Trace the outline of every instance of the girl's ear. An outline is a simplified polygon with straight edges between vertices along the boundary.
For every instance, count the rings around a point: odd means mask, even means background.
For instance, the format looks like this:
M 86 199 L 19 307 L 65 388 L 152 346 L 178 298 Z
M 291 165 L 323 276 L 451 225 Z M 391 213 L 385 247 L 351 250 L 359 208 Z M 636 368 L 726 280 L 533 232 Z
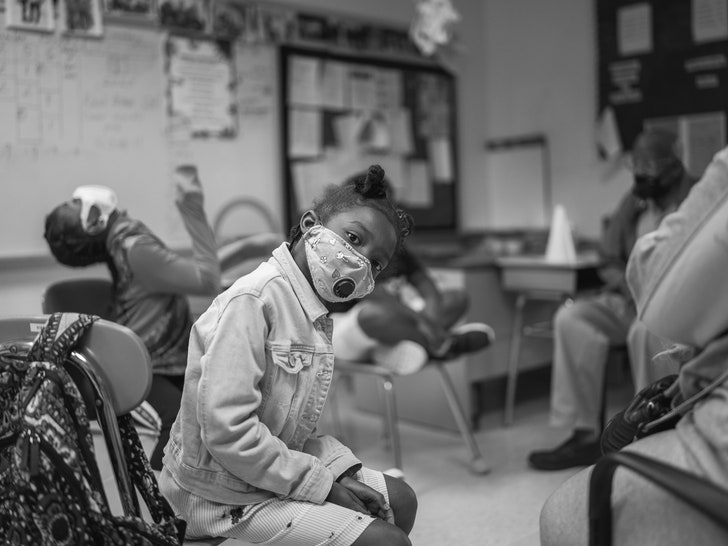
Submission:
M 315 225 L 320 222 L 318 215 L 313 210 L 305 211 L 301 217 L 299 225 L 300 225 L 301 231 L 305 233 L 309 229 Z

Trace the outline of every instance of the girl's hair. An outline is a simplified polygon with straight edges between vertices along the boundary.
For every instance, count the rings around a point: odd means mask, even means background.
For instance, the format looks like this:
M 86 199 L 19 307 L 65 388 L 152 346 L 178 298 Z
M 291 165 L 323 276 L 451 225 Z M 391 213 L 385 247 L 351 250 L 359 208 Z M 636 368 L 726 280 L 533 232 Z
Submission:
M 321 197 L 314 203 L 313 209 L 323 224 L 334 215 L 358 207 L 365 206 L 373 208 L 383 213 L 394 227 L 397 234 L 397 249 L 410 233 L 414 224 L 412 217 L 396 206 L 392 198 L 392 191 L 390 185 L 384 178 L 384 170 L 378 165 L 372 165 L 365 174 L 357 175 L 347 180 L 339 186 L 329 186 Z M 302 232 L 298 222 L 290 231 L 290 240 L 293 245 L 300 237 Z

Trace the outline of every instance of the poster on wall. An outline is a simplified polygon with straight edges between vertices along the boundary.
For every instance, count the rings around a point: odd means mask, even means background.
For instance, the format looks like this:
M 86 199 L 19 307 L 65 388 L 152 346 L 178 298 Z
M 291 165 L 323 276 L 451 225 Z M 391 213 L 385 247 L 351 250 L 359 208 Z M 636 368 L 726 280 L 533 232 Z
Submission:
M 62 32 L 67 35 L 83 37 L 99 37 L 103 35 L 103 30 L 100 0 L 60 0 L 59 5 L 59 24 Z
M 160 0 L 159 7 L 159 21 L 161 26 L 181 31 L 185 31 L 197 33 L 205 33 L 209 28 L 210 8 L 210 4 L 209 0 Z
M 104 0 L 104 16 L 110 20 L 130 23 L 147 24 L 155 23 L 157 19 L 157 4 L 156 0 Z
M 207 137 L 232 138 L 237 134 L 237 108 L 235 98 L 235 77 L 231 42 L 208 39 L 199 39 L 182 36 L 169 36 L 165 47 L 167 58 L 166 63 L 168 83 L 168 108 L 171 118 L 183 118 L 189 125 L 191 136 L 196 138 Z
M 231 0 L 218 0 L 212 4 L 212 33 L 217 36 L 223 37 L 229 39 L 235 39 L 242 35 L 247 27 L 249 17 L 248 14 L 248 7 L 238 2 Z
M 5 14 L 6 24 L 8 28 L 12 28 L 45 32 L 53 32 L 55 28 L 54 7 L 52 0 L 5 0 Z

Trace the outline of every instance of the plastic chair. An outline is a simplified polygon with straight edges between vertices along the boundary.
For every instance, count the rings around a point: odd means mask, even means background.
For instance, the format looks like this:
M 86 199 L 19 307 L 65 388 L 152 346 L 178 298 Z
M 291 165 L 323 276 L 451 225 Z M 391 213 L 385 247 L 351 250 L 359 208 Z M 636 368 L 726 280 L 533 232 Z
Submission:
M 249 234 L 261 232 L 282 233 L 282 230 L 269 208 L 262 202 L 250 197 L 238 197 L 232 199 L 225 203 L 215 216 L 212 226 L 218 245 L 223 244 Z M 245 217 L 248 221 L 251 212 L 262 219 L 267 228 L 263 229 L 258 229 L 253 232 L 249 232 L 237 233 L 233 235 L 226 235 L 223 229 L 226 223 L 230 225 L 233 214 L 242 210 L 245 210 Z
M 113 469 L 124 514 L 142 516 L 128 470 L 116 417 L 128 413 L 147 397 L 152 381 L 152 367 L 148 351 L 136 334 L 124 326 L 102 319 L 94 323 L 89 332 L 82 338 L 80 346 L 74 351 L 66 362 L 67 369 L 78 386 L 86 404 L 89 418 L 96 418 L 102 430 Z M 10 354 L 27 353 L 38 332 L 47 320 L 48 316 L 0 318 L 0 354 Z
M 42 312 L 48 314 L 56 312 L 74 312 L 95 315 L 105 319 L 111 319 L 112 283 L 109 279 L 97 278 L 78 278 L 57 281 L 48 286 L 45 290 L 42 297 Z
M 386 427 L 391 438 L 395 469 L 403 473 L 403 462 L 400 438 L 399 434 L 394 381 L 395 374 L 386 367 L 366 362 L 358 362 L 336 359 L 334 368 L 337 373 L 347 375 L 364 374 L 376 377 L 380 382 L 384 396 L 384 417 L 386 421 Z M 426 366 L 436 368 L 450 410 L 462 437 L 468 448 L 471 456 L 470 467 L 475 474 L 486 474 L 491 468 L 482 455 L 473 434 L 472 430 L 461 405 L 449 374 L 446 368 L 448 361 L 432 360 Z M 330 399 L 333 411 L 334 425 L 337 429 L 337 434 L 341 435 L 335 389 Z
M 596 464 L 590 477 L 589 496 L 589 546 L 610 546 L 612 542 L 611 496 L 614 473 L 619 466 L 625 467 L 674 495 L 709 518 L 728 532 L 728 491 L 701 477 L 655 459 L 631 452 L 621 451 L 605 455 Z

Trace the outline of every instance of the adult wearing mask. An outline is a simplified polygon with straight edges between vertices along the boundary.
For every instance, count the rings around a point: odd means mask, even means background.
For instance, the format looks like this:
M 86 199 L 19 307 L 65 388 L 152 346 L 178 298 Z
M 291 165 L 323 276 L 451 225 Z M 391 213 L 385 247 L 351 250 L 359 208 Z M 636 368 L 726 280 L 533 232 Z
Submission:
M 144 224 L 118 209 L 116 195 L 111 189 L 101 186 L 81 186 L 74 191 L 72 199 L 56 207 L 46 218 L 44 235 L 53 254 L 59 262 L 72 267 L 81 267 L 106 262 L 113 281 L 111 319 L 128 327 L 139 336 L 149 351 L 153 366 L 153 380 L 147 401 L 157 412 L 161 421 L 160 435 L 150 460 L 153 469 L 161 471 L 163 450 L 180 406 L 192 319 L 186 295 L 216 295 L 220 289 L 220 275 L 214 235 L 203 208 L 203 194 L 196 168 L 192 166 L 177 167 L 174 175 L 177 189 L 176 205 L 192 242 L 192 256 L 184 256 L 170 249 Z
M 635 305 L 625 280 L 626 265 L 634 244 L 639 237 L 655 230 L 664 216 L 676 210 L 697 180 L 687 172 L 677 153 L 677 138 L 669 131 L 653 129 L 642 132 L 635 141 L 632 152 L 634 183 L 611 216 L 602 238 L 601 252 L 603 265 L 599 274 L 605 284 L 599 293 L 568 301 L 557 310 L 554 320 L 554 350 L 552 368 L 550 425 L 560 427 L 572 427 L 572 435 L 556 448 L 532 452 L 528 459 L 530 466 L 542 470 L 557 470 L 594 463 L 600 456 L 601 412 L 605 371 L 610 347 L 626 343 L 636 391 L 662 376 L 676 372 L 676 366 L 670 362 L 654 363 L 653 357 L 670 346 L 669 342 L 651 334 L 636 318 Z

